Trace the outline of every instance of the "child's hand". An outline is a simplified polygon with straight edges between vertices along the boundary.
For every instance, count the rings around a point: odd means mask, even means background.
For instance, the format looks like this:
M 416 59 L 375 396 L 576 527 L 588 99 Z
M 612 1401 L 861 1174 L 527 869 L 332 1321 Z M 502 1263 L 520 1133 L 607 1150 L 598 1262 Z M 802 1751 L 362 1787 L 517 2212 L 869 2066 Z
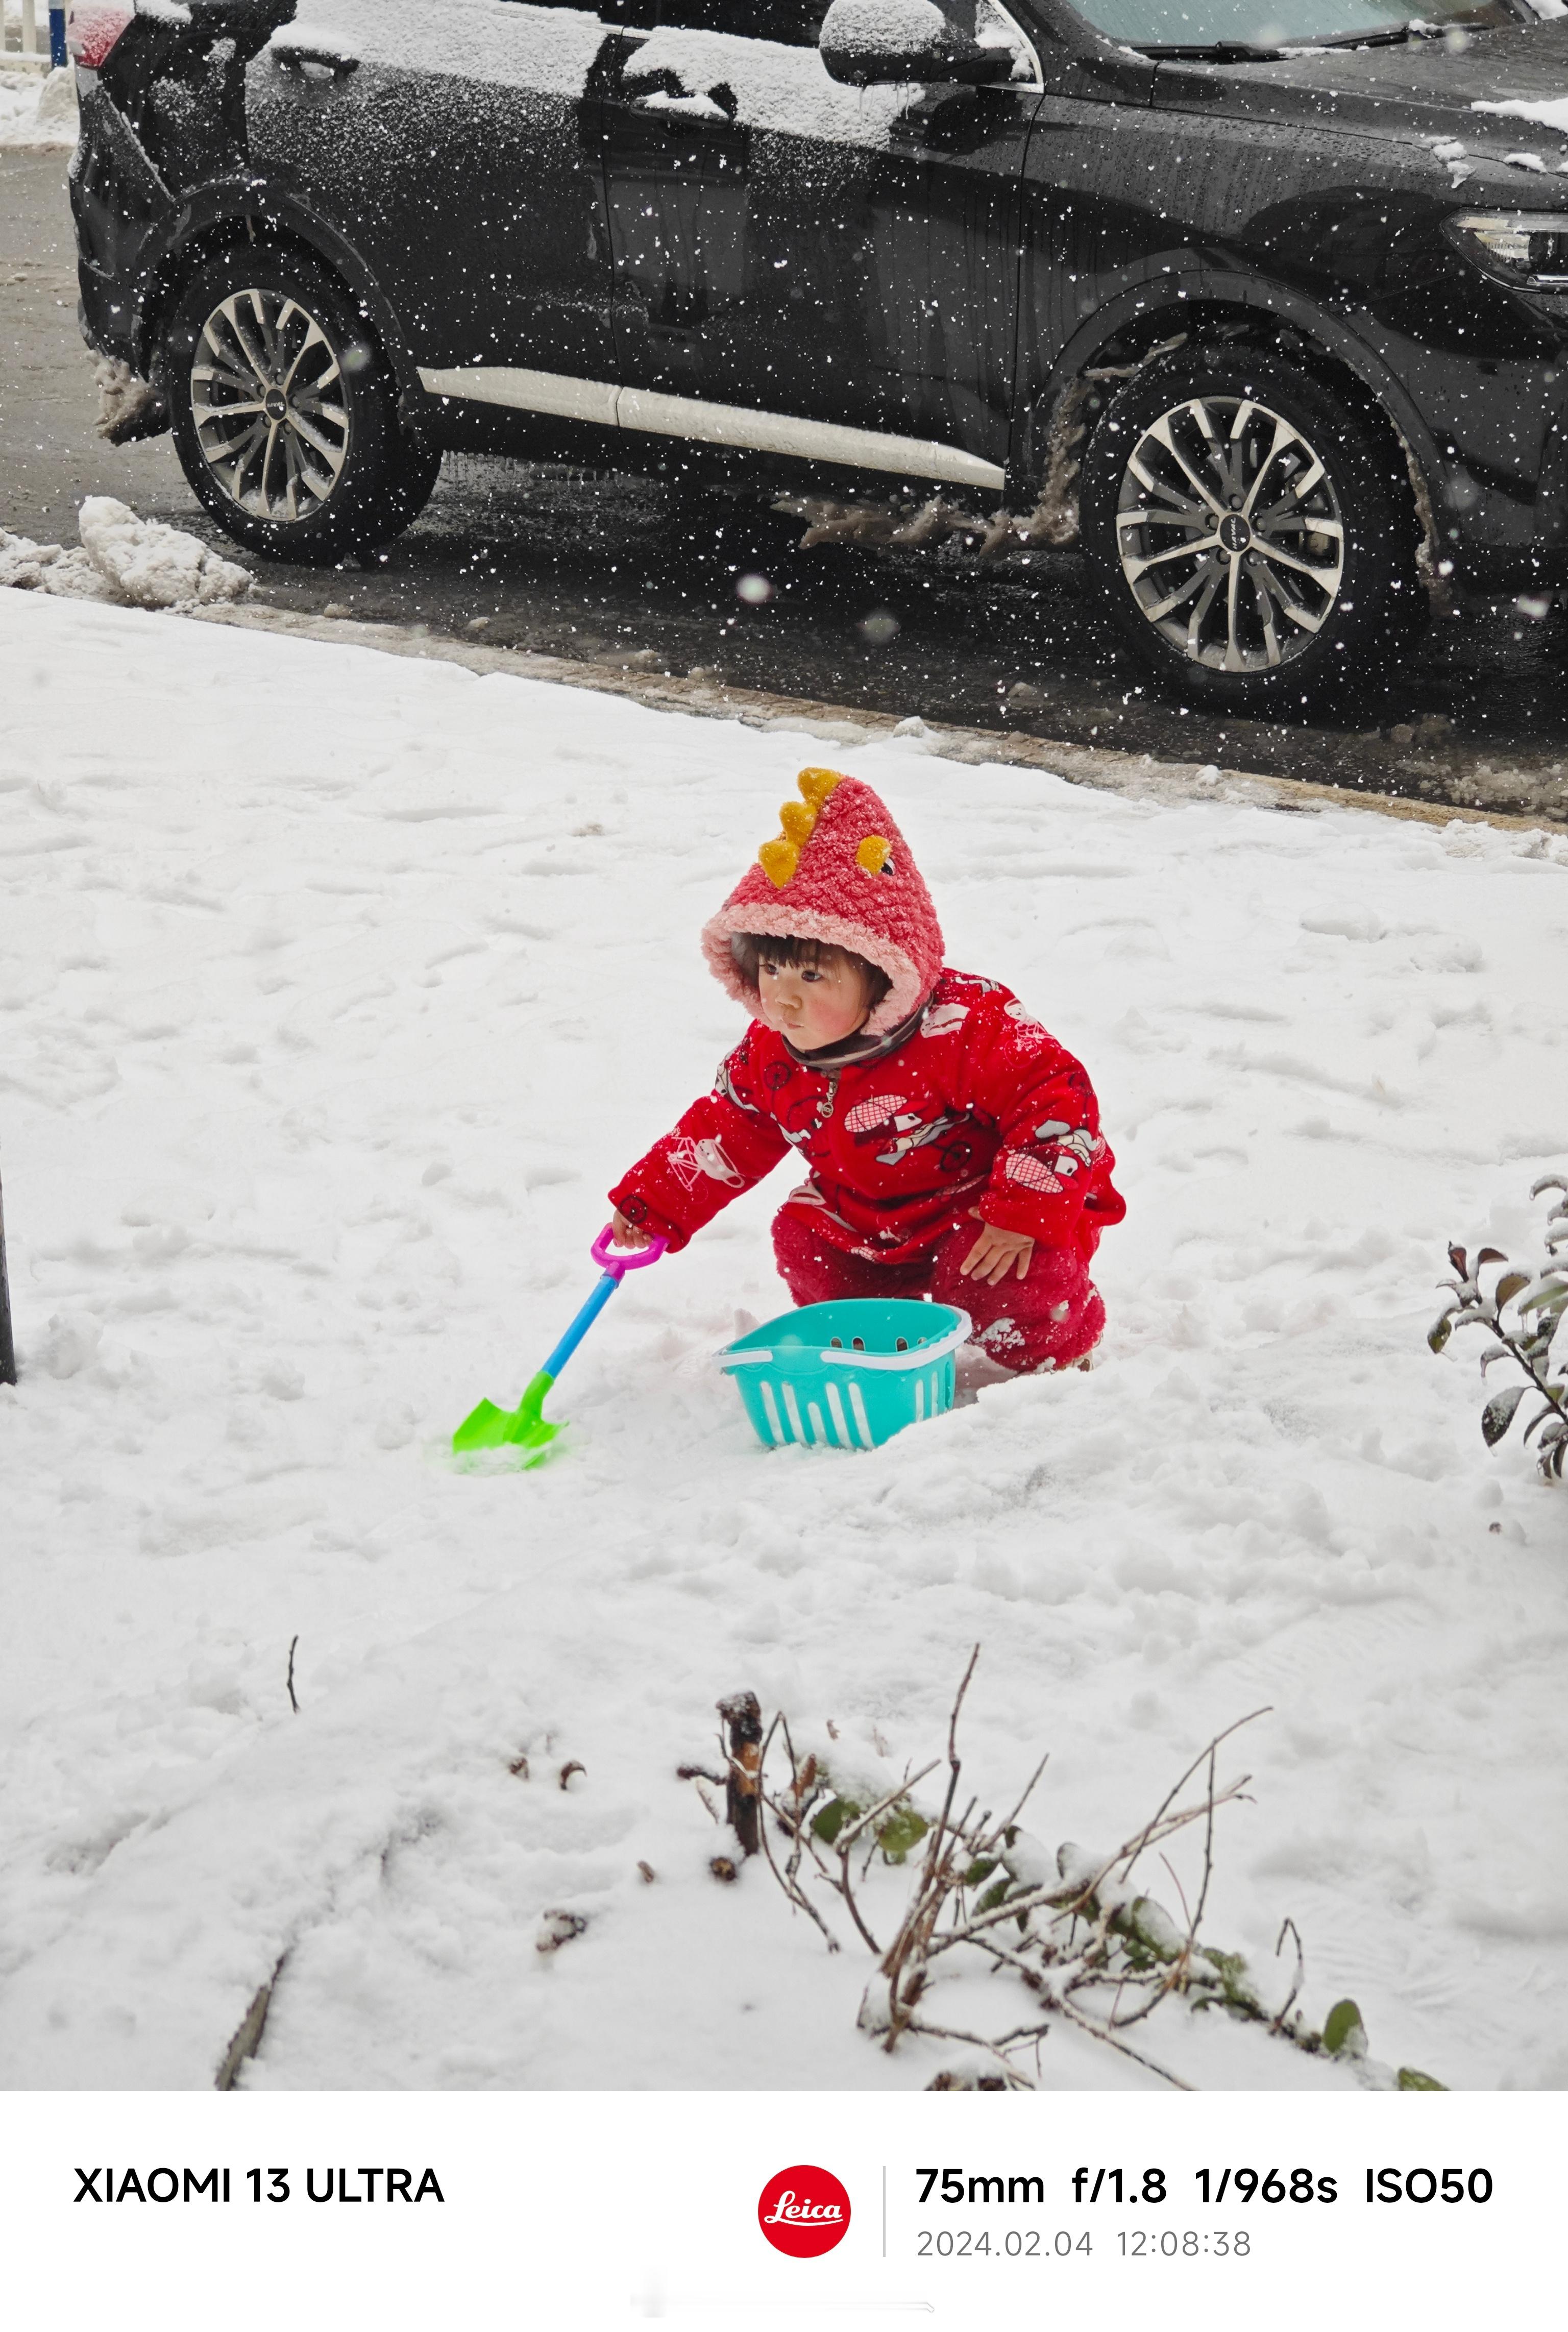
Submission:
M 651 1235 L 630 1222 L 617 1209 L 612 1216 L 612 1230 L 614 1244 L 623 1249 L 636 1251 L 646 1248 L 652 1242 Z
M 985 1223 L 977 1208 L 970 1209 L 971 1216 L 982 1223 L 981 1234 L 960 1266 L 961 1274 L 997 1286 L 1015 1270 L 1019 1280 L 1027 1276 L 1034 1244 L 1033 1238 Z

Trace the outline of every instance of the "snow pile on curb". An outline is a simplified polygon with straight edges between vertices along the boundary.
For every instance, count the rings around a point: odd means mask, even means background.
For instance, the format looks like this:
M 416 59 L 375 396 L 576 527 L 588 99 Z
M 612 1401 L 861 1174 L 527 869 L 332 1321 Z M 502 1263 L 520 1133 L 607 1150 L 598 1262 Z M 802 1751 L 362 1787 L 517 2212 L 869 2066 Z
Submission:
M 0 588 L 149 609 L 186 609 L 244 600 L 254 580 L 246 569 L 218 556 L 196 537 L 159 521 L 140 520 L 127 505 L 110 496 L 85 499 L 79 514 L 80 550 L 41 544 L 0 530 Z
M 79 135 L 79 119 L 73 68 L 68 66 L 43 75 L 31 72 L 0 70 L 0 148 L 74 148 Z
M 741 1024 L 700 961 L 696 937 L 821 743 L 448 664 L 0 593 L 0 993 L 5 1191 L 23 1382 L 0 1397 L 5 1613 L 0 1646 L 0 2081 L 17 2088 L 204 2087 L 287 1949 L 247 2088 L 919 2088 L 955 2060 L 925 2040 L 885 2058 L 855 2026 L 865 1954 L 832 1955 L 755 1863 L 720 1886 L 708 1867 L 727 1844 L 679 1763 L 714 1764 L 715 1700 L 749 1687 L 848 1783 L 886 1791 L 939 1751 L 969 1647 L 984 1648 L 962 1720 L 966 1787 L 1001 1809 L 1050 1751 L 1028 1826 L 1047 1847 L 1127 1837 L 1218 1726 L 1267 1706 L 1221 1767 L 1254 1779 L 1219 1821 L 1205 1933 L 1283 1989 L 1282 1918 L 1305 1938 L 1308 2021 L 1353 1996 L 1378 2058 L 1465 2088 L 1568 2086 L 1568 1887 L 1554 1852 L 1568 1734 L 1561 1657 L 1568 1507 L 1518 1448 L 1481 1442 L 1473 1353 L 1427 1350 L 1449 1235 L 1521 1251 L 1540 1219 L 1526 1190 L 1568 1153 L 1563 838 L 1223 801 L 1134 802 L 1023 769 L 955 767 L 916 733 L 846 749 L 847 766 L 885 792 L 937 896 L 954 962 L 1007 980 L 1092 1069 L 1131 1212 L 1099 1253 L 1111 1328 L 1095 1372 L 1009 1385 L 863 1457 L 760 1449 L 711 1357 L 737 1319 L 783 1309 L 767 1238 L 786 1171 L 615 1298 L 551 1400 L 572 1440 L 537 1477 L 455 1474 L 442 1442 L 482 1395 L 512 1401 L 589 1287 L 608 1181 L 710 1077 Z M 1354 2088 L 1355 2077 L 1215 2014 L 1159 2012 L 1148 2052 L 1201 2088 Z M 1153 2077 L 1060 2030 L 1040 2054 L 1042 2087 L 1150 2089 Z

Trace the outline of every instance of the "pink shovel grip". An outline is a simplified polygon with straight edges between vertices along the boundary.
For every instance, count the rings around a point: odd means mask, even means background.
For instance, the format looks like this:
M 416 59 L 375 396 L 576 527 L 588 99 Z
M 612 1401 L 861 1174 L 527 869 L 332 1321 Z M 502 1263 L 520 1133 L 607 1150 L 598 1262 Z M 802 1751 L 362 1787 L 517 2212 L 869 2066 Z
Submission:
M 600 1268 L 618 1281 L 627 1271 L 647 1266 L 659 1259 L 666 1250 L 667 1241 L 655 1236 L 645 1250 L 621 1252 L 613 1249 L 613 1224 L 607 1224 L 590 1250 L 592 1258 Z

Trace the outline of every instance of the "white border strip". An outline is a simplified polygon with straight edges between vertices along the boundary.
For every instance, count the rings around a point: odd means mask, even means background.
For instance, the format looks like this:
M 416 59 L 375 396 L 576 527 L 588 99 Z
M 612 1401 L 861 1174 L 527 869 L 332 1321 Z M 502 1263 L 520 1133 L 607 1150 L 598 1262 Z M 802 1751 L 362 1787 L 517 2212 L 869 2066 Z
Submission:
M 1005 482 L 1004 469 L 960 449 L 926 441 L 532 369 L 496 367 L 420 369 L 421 384 L 430 395 L 655 434 L 857 468 L 999 490 Z

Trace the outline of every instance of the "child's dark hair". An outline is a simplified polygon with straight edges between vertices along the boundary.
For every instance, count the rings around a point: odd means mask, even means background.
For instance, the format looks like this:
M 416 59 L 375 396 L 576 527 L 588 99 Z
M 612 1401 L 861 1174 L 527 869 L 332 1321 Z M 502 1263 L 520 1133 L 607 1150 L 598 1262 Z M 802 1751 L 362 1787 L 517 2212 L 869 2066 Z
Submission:
M 755 991 L 759 987 L 760 969 L 764 964 L 814 967 L 826 959 L 839 958 L 858 970 L 865 987 L 868 1011 L 874 1011 L 888 995 L 892 983 L 888 975 L 876 965 L 854 951 L 804 936 L 738 933 L 730 937 L 731 954 L 745 987 Z

